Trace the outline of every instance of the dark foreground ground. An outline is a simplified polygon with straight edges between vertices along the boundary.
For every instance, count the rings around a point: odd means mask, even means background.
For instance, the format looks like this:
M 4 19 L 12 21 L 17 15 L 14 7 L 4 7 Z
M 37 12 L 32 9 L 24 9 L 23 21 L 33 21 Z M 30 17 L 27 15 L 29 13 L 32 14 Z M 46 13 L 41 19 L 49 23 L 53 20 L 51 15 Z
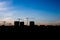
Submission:
M 43 26 L 0 26 L 0 32 L 60 32 L 60 26 L 45 26 L 41 25 Z

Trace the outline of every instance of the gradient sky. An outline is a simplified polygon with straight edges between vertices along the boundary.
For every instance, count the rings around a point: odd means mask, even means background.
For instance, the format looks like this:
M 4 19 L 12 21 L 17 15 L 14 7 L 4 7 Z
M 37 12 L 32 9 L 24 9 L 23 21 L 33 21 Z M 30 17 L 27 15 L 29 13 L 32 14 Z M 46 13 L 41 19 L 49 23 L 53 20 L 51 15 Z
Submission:
M 20 18 L 25 18 L 28 17 L 28 18 L 36 18 L 34 19 L 35 21 L 40 22 L 39 24 L 43 23 L 42 24 L 48 24 L 48 23 L 57 23 L 57 24 L 60 24 L 60 0 L 0 0 L 0 18 L 3 20 L 4 19 L 6 20 L 6 19 L 13 19 L 15 16 L 17 18 L 20 17 Z M 5 18 L 7 18 L 5 19 Z

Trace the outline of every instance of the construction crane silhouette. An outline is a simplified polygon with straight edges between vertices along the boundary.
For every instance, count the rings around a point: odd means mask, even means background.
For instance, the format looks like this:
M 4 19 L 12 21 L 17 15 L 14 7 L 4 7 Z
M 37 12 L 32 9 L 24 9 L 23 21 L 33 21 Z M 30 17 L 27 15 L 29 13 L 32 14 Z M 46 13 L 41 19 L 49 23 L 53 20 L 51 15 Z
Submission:
M 19 22 L 19 27 L 20 25 L 20 20 L 24 20 L 20 18 L 17 18 Z
M 26 18 L 27 20 L 27 24 L 28 26 L 29 19 L 35 19 L 33 18 Z

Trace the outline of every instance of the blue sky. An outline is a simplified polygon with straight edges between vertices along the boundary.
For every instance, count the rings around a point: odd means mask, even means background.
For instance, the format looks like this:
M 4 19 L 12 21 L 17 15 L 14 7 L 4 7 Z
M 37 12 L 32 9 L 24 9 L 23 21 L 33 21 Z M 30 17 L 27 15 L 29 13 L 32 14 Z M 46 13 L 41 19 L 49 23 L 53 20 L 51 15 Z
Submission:
M 0 6 L 5 6 L 1 8 L 6 10 L 0 10 L 0 14 L 2 14 L 2 16 L 0 18 L 3 16 L 7 17 L 8 18 L 8 17 L 11 17 L 11 18 L 16 17 L 17 18 L 17 17 L 28 17 L 28 18 L 34 18 L 41 22 L 41 21 L 45 21 L 45 22 L 47 21 L 47 22 L 60 21 L 60 0 L 0 0 L 0 3 L 1 5 Z M 6 15 L 7 12 L 7 15 Z M 4 2 L 5 2 L 5 3 Z M 4 4 L 3 4 L 4 3 Z M 4 12 L 4 13 L 3 12 Z M 39 19 L 39 20 L 38 20 Z
M 51 18 L 52 21 L 54 17 L 54 21 L 55 19 L 59 19 L 59 16 L 60 16 L 60 1 L 59 0 L 13 0 L 13 6 L 19 7 L 17 8 L 17 11 L 19 9 L 19 10 L 23 10 L 23 12 L 26 11 L 25 14 L 22 15 L 31 16 L 32 17 L 30 14 L 33 14 L 34 17 L 39 17 L 42 16 L 42 18 L 46 18 L 46 20 L 47 20 Z M 27 11 L 29 11 L 28 13 Z M 37 12 L 35 13 L 35 12 Z M 31 12 L 31 13 L 30 13 Z M 48 18 L 48 19 L 47 18 Z

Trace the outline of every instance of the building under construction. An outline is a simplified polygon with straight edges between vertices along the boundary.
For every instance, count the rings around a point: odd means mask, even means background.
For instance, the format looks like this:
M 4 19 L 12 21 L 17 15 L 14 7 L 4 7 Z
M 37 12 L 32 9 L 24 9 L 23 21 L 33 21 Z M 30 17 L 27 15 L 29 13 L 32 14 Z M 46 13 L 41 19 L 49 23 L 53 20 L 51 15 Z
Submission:
M 24 22 L 16 21 L 14 21 L 14 25 L 17 26 L 24 26 Z M 34 26 L 35 25 L 34 21 L 30 21 L 29 26 Z M 28 24 L 27 23 L 27 25 L 28 25 Z

